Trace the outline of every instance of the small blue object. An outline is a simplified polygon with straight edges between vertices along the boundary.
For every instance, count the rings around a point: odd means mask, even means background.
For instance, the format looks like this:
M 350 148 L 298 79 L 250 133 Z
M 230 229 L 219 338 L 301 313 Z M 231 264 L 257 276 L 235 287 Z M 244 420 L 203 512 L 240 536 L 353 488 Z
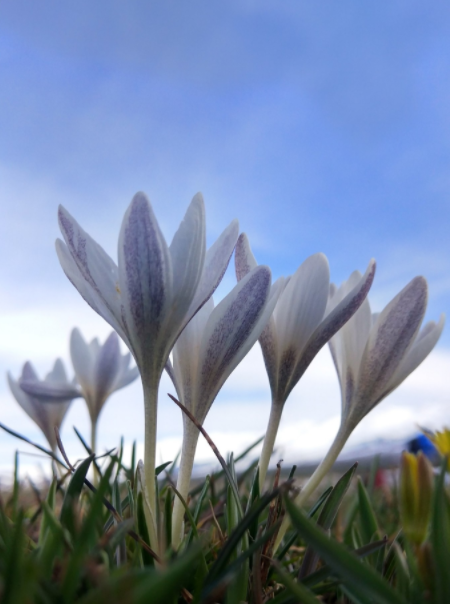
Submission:
M 410 453 L 417 453 L 421 451 L 429 458 L 432 459 L 437 456 L 437 452 L 436 448 L 430 439 L 422 433 L 420 433 L 409 441 L 407 443 L 407 448 Z

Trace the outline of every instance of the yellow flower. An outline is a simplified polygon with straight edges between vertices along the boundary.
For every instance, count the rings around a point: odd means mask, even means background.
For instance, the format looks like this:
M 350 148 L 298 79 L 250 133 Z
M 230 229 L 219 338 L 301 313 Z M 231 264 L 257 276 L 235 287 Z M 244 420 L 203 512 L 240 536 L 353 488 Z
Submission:
M 434 433 L 426 433 L 429 437 L 442 456 L 446 456 L 448 461 L 447 464 L 448 470 L 450 470 L 450 464 L 449 460 L 450 452 L 450 429 L 445 427 L 442 432 L 438 431 Z

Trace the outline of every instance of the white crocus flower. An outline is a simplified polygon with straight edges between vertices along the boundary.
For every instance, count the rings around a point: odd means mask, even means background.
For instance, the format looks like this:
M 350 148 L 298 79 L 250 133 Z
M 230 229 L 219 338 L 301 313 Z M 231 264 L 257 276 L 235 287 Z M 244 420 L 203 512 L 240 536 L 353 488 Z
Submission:
M 75 375 L 88 408 L 91 421 L 91 451 L 96 452 L 96 433 L 98 418 L 106 401 L 111 394 L 133 382 L 140 375 L 137 366 L 129 368 L 131 353 L 121 354 L 118 336 L 115 332 L 111 333 L 102 346 L 96 337 L 88 344 L 78 329 L 74 328 L 71 333 L 70 344 L 70 351 L 72 363 L 75 371 Z
M 330 286 L 328 261 L 324 254 L 319 253 L 309 257 L 286 282 L 285 287 L 279 298 L 273 315 L 259 339 L 269 380 L 272 396 L 271 412 L 260 459 L 260 488 L 263 488 L 269 461 L 273 450 L 284 405 L 288 397 L 318 352 L 349 319 L 363 303 L 371 286 L 375 271 L 375 261 L 371 261 L 364 275 L 359 278 L 337 304 L 332 307 L 328 304 Z M 257 265 L 246 235 L 242 233 L 238 240 L 235 257 L 237 279 L 239 280 Z
M 203 423 L 212 404 L 225 381 L 258 339 L 272 313 L 284 281 L 280 279 L 271 289 L 271 275 L 269 267 L 259 266 L 254 269 L 215 307 L 211 298 L 188 325 L 176 342 L 173 352 L 173 370 L 169 364 L 167 368 L 173 380 L 180 401 L 194 416 L 199 423 Z M 183 415 L 184 434 L 177 488 L 184 499 L 187 498 L 199 433 L 198 429 L 187 416 Z M 182 539 L 184 509 L 178 497 L 174 505 L 172 527 L 172 545 L 177 549 Z
M 236 242 L 238 233 L 238 223 L 234 220 L 205 254 L 205 220 L 203 197 L 199 194 L 194 197 L 170 246 L 166 243 L 148 200 L 143 193 L 137 193 L 134 197 L 124 217 L 119 238 L 117 265 L 104 251 L 78 224 L 63 207 L 59 208 L 59 223 L 65 242 L 57 240 L 57 251 L 62 266 L 67 276 L 83 297 L 117 332 L 128 346 L 134 357 L 142 378 L 145 406 L 145 446 L 144 461 L 150 511 L 155 512 L 155 467 L 158 387 L 161 375 L 175 341 L 189 321 L 210 297 L 222 279 Z M 147 518 L 152 546 L 157 548 L 157 536 L 154 518 Z
M 431 351 L 437 342 L 444 327 L 445 318 L 442 314 L 438 323 L 429 322 L 419 331 L 426 309 L 428 292 L 426 280 L 422 277 L 416 277 L 397 294 L 381 313 L 372 315 L 368 299 L 342 329 L 331 339 L 329 344 L 340 382 L 342 403 L 341 424 L 334 441 L 325 457 L 297 497 L 296 502 L 300 505 L 308 498 L 331 468 L 351 433 L 361 420 L 382 400 L 401 384 L 410 373 L 415 370 Z M 341 301 L 361 278 L 360 273 L 354 272 L 347 281 L 342 284 L 338 291 L 331 291 L 330 306 L 338 305 Z M 284 522 L 277 539 L 277 548 L 289 523 Z
M 19 404 L 34 422 L 39 426 L 46 438 L 52 451 L 56 453 L 57 445 L 55 433 L 55 426 L 59 429 L 72 400 L 82 395 L 68 379 L 62 360 L 57 359 L 51 372 L 50 371 L 42 382 L 30 362 L 24 364 L 21 377 L 16 381 L 8 371 L 8 382 L 12 393 Z

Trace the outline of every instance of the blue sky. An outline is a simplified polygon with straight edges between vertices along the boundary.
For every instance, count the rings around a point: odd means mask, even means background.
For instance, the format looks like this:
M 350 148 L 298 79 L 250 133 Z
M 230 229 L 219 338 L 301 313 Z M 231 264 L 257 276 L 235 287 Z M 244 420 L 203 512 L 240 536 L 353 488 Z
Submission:
M 18 374 L 23 361 L 30 358 L 43 374 L 58 354 L 67 359 L 68 335 L 76 323 L 87 336 L 105 336 L 110 329 L 87 308 L 62 274 L 54 250 L 57 204 L 62 203 L 114 258 L 122 215 L 136 190 L 146 191 L 169 240 L 191 197 L 200 189 L 205 197 L 210 242 L 235 216 L 248 234 L 258 260 L 270 265 L 275 276 L 292 273 L 309 254 L 322 250 L 329 258 L 333 281 L 343 281 L 355 267 L 363 270 L 372 256 L 379 262 L 371 299 L 378 310 L 413 276 L 423 273 L 430 281 L 429 319 L 450 311 L 450 8 L 447 2 L 399 1 L 388 2 L 242 1 L 91 2 L 63 3 L 46 0 L 4 0 L 0 5 L 0 197 L 3 210 L 0 231 L 1 272 L 0 311 L 0 369 Z M 450 367 L 450 337 L 447 329 L 434 356 L 376 411 L 359 438 L 379 435 L 383 424 L 413 428 L 415 421 L 450 422 L 450 389 L 443 378 Z M 236 413 L 242 428 L 236 447 L 264 429 L 269 393 L 258 349 L 253 350 L 243 369 L 231 381 L 211 411 L 210 428 L 227 445 L 237 430 L 223 419 Z M 286 427 L 296 425 L 304 441 L 327 443 L 340 409 L 337 382 L 325 350 L 287 406 Z M 134 410 L 123 431 L 128 439 L 141 437 L 139 388 L 134 386 L 111 400 L 100 442 L 108 447 L 121 431 L 113 426 L 131 396 Z M 40 438 L 1 382 L 0 416 Z M 165 401 L 160 418 L 161 440 L 178 447 L 179 421 Z M 88 425 L 80 402 L 66 421 L 65 436 L 70 445 L 72 424 Z M 11 455 L 16 443 L 0 434 L 2 457 Z M 221 290 L 223 295 L 234 283 L 230 271 Z M 309 421 L 310 397 L 318 402 Z

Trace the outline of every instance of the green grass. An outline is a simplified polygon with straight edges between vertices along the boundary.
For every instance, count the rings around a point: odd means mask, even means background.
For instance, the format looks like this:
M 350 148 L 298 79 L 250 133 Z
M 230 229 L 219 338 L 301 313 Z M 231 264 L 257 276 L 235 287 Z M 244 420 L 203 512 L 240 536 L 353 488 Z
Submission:
M 357 468 L 353 466 L 328 489 L 309 502 L 307 511 L 298 509 L 293 502 L 293 477 L 270 476 L 278 486 L 260 494 L 255 464 L 249 461 L 248 468 L 236 476 L 232 456 L 224 468 L 194 485 L 186 505 L 185 537 L 177 553 L 170 547 L 171 513 L 176 491 L 173 480 L 174 463 L 167 463 L 158 468 L 158 521 L 161 552 L 152 552 L 145 523 L 143 496 L 139 491 L 134 458 L 130 466 L 124 464 L 121 453 L 111 453 L 97 462 L 102 478 L 95 489 L 87 478 L 92 470 L 93 456 L 88 457 L 45 488 L 31 488 L 18 480 L 18 457 L 11 492 L 3 492 L 0 503 L 0 601 L 4 604 L 115 604 L 238 603 L 309 604 L 314 602 L 367 604 L 450 603 L 450 505 L 445 486 L 445 463 L 436 475 L 428 536 L 421 545 L 409 543 L 401 532 L 396 485 L 381 491 L 374 487 L 373 473 L 357 478 Z M 292 526 L 279 550 L 274 553 L 273 546 L 282 518 L 286 514 L 291 518 Z M 251 446 L 243 457 L 251 454 Z

